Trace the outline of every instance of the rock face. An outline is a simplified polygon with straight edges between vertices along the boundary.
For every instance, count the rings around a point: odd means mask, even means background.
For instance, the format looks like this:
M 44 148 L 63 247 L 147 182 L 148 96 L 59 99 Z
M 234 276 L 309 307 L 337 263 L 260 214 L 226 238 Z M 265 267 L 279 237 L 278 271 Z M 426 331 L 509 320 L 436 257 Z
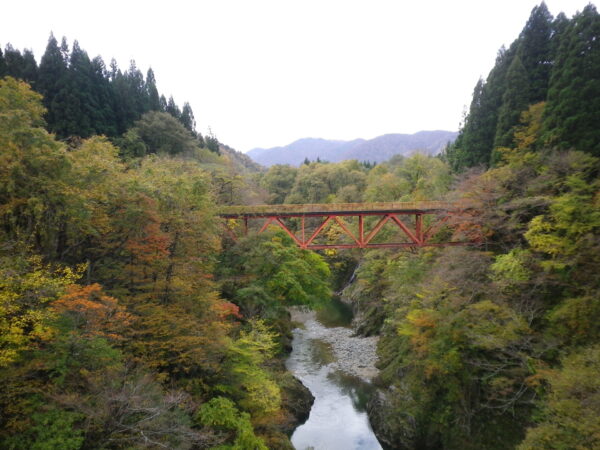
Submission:
M 407 450 L 415 448 L 415 436 L 416 426 L 413 418 L 406 414 L 402 413 L 402 405 L 393 405 L 384 391 L 378 389 L 367 404 L 367 412 L 373 430 L 382 446 L 385 450 Z
M 282 396 L 282 408 L 290 413 L 294 420 L 287 423 L 282 431 L 290 436 L 294 429 L 305 422 L 308 418 L 314 401 L 314 397 L 308 388 L 303 385 L 302 382 L 290 374 L 283 387 Z

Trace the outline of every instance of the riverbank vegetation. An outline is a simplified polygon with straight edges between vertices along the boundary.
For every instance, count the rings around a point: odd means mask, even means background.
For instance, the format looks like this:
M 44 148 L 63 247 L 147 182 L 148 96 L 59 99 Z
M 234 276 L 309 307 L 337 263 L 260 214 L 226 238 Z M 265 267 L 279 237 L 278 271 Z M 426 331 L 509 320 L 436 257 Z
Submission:
M 291 326 L 286 306 L 320 306 L 336 290 L 355 307 L 358 334 L 380 334 L 378 396 L 372 400 L 371 419 L 380 440 L 392 448 L 596 448 L 599 444 L 600 294 L 600 164 L 598 152 L 600 17 L 592 4 L 572 18 L 550 16 L 544 3 L 535 8 L 521 35 L 509 49 L 502 50 L 489 77 L 479 83 L 458 139 L 439 158 L 416 154 L 376 165 L 355 161 L 260 168 L 243 155 L 196 131 L 191 106 L 178 107 L 157 94 L 153 72 L 144 78 L 134 66 L 124 73 L 88 56 L 78 45 L 57 44 L 53 36 L 38 67 L 31 54 L 8 47 L 0 55 L 0 373 L 5 387 L 0 392 L 0 447 L 17 449 L 140 448 L 290 448 L 288 434 L 301 415 L 302 388 L 283 368 Z M 467 199 L 477 206 L 468 223 L 454 230 L 458 236 L 475 230 L 485 236 L 482 246 L 414 250 L 343 250 L 314 253 L 298 249 L 287 234 L 274 230 L 234 242 L 224 238 L 216 212 L 219 205 L 434 200 Z M 330 240 L 341 233 L 333 226 L 324 231 Z

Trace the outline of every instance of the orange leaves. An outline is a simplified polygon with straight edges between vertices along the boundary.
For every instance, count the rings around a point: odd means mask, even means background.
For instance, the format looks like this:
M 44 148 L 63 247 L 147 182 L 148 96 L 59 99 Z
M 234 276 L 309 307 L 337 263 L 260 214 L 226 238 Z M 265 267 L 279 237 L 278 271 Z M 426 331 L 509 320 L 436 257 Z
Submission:
M 87 335 L 101 336 L 115 340 L 122 339 L 120 333 L 133 322 L 133 316 L 125 311 L 124 307 L 118 304 L 117 299 L 104 294 L 100 285 L 93 284 L 86 286 L 72 285 L 67 288 L 67 293 L 51 304 L 52 308 L 58 313 L 69 316 L 74 322 L 75 327 Z
M 168 234 L 161 229 L 161 225 L 163 220 L 158 210 L 159 206 L 157 201 L 142 193 L 137 193 L 134 198 L 130 199 L 124 207 L 120 209 L 118 221 L 121 228 L 128 236 L 125 247 L 139 264 L 149 264 L 157 260 L 168 257 L 171 240 Z
M 243 318 L 239 311 L 239 307 L 236 305 L 230 302 L 223 301 L 215 305 L 216 310 L 221 319 L 224 319 L 231 316 L 239 319 Z
M 144 226 L 142 235 L 133 237 L 128 240 L 125 247 L 136 259 L 140 263 L 150 263 L 168 257 L 170 241 L 169 237 L 161 231 L 159 222 L 150 222 Z

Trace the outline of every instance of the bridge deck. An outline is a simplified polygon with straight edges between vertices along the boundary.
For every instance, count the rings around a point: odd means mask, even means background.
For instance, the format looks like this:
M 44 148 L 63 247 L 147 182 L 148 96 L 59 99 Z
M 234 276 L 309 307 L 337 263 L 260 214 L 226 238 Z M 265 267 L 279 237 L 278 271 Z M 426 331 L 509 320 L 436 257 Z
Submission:
M 411 214 L 416 213 L 429 213 L 467 209 L 466 203 L 437 201 L 424 201 L 420 202 L 390 202 L 354 203 L 308 204 L 259 205 L 241 206 L 224 206 L 219 209 L 218 215 L 225 218 L 254 217 L 267 217 L 271 216 L 288 217 L 296 217 L 331 214 L 338 215 L 345 215 L 395 213 Z

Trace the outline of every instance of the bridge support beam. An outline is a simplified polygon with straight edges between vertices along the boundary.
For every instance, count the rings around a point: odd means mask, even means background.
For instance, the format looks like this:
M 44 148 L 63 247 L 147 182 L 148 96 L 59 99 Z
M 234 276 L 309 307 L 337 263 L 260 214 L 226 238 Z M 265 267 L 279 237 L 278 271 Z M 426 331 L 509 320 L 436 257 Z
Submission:
M 440 246 L 471 245 L 480 243 L 480 239 L 468 241 L 453 241 L 437 243 L 430 242 L 431 238 L 445 226 L 449 226 L 449 218 L 456 216 L 457 212 L 434 210 L 430 211 L 408 210 L 384 211 L 350 211 L 295 213 L 278 213 L 260 214 L 252 213 L 224 214 L 226 231 L 235 241 L 237 237 L 235 230 L 240 230 L 245 236 L 250 232 L 249 221 L 254 220 L 264 220 L 258 229 L 258 233 L 264 232 L 270 225 L 279 226 L 301 249 L 358 248 L 411 248 L 429 246 Z M 330 224 L 335 224 L 352 243 L 332 243 L 322 244 L 315 241 Z M 402 232 L 404 242 L 372 242 L 388 222 L 394 223 Z M 311 233 L 307 228 L 306 217 L 323 219 Z M 366 217 L 380 218 L 368 232 L 365 222 Z M 283 221 L 287 218 L 299 218 L 300 222 L 298 227 L 291 227 Z M 239 219 L 243 220 L 242 227 L 236 226 L 230 227 L 231 222 Z M 357 218 L 349 224 L 344 218 Z

